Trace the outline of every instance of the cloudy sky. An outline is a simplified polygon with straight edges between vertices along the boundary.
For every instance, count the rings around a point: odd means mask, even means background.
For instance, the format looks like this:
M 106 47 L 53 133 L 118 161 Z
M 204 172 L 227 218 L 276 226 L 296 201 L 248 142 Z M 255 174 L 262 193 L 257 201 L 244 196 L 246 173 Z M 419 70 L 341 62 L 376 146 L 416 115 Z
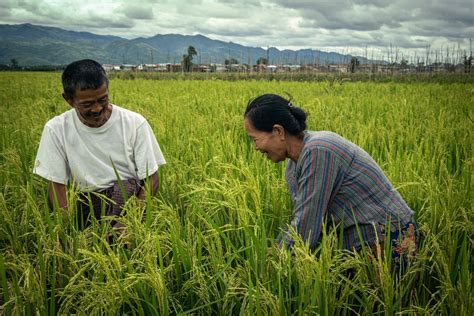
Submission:
M 390 46 L 405 51 L 424 51 L 428 45 L 434 49 L 470 49 L 470 38 L 474 39 L 474 0 L 272 0 L 105 0 L 0 0 L 0 24 L 28 23 L 58 27 L 69 30 L 86 31 L 98 34 L 108 34 L 131 38 L 173 33 L 192 35 L 198 33 L 214 39 L 229 41 L 249 46 L 287 48 L 291 49 L 310 48 L 342 52 L 359 53 L 367 50 L 386 51 Z

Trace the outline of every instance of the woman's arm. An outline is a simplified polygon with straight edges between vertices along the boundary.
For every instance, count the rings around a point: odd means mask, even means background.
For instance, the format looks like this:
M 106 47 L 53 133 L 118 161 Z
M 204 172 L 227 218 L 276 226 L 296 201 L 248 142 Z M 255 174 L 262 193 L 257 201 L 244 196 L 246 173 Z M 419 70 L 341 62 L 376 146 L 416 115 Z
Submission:
M 295 230 L 305 242 L 309 242 L 310 249 L 314 249 L 321 233 L 323 219 L 328 210 L 331 199 L 337 191 L 342 183 L 341 166 L 336 155 L 332 152 L 330 148 L 323 146 L 318 146 L 306 151 L 302 153 L 302 161 L 301 172 L 297 178 L 298 188 L 291 223 L 291 228 L 284 233 L 282 242 L 285 242 L 287 248 L 291 248 L 294 242 L 290 236 L 290 230 Z

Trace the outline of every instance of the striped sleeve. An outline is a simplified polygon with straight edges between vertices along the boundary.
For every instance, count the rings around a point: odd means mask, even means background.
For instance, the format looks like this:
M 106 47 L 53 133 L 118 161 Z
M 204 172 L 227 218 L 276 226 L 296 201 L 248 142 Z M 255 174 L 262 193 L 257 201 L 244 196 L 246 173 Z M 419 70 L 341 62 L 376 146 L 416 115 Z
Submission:
M 309 245 L 312 250 L 315 247 L 321 231 L 324 215 L 327 213 L 333 191 L 336 186 L 339 167 L 338 164 L 338 159 L 331 149 L 325 146 L 315 146 L 302 153 L 301 161 L 301 172 L 297 179 L 298 189 L 291 222 L 291 227 L 282 235 L 287 248 L 291 248 L 294 243 L 290 236 L 290 231 L 295 230 L 301 237 L 305 241 L 309 241 Z

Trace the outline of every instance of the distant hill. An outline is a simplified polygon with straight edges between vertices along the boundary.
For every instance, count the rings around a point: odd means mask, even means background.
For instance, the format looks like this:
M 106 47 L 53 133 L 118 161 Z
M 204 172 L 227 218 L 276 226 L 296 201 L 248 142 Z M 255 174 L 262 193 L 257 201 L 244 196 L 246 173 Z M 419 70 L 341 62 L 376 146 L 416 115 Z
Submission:
M 259 47 L 249 47 L 234 43 L 211 39 L 201 35 L 192 36 L 175 34 L 158 35 L 147 38 L 136 38 L 130 40 L 115 36 L 105 36 L 84 32 L 69 31 L 53 27 L 47 27 L 29 24 L 5 25 L 0 25 L 0 64 L 9 64 L 12 59 L 16 59 L 20 66 L 49 65 L 64 65 L 78 59 L 87 58 L 94 59 L 102 63 L 121 64 L 158 63 L 179 63 L 186 52 L 189 45 L 194 46 L 199 54 L 193 58 L 196 63 L 224 63 L 225 59 L 234 58 L 240 63 L 255 64 L 259 57 L 269 58 L 269 62 L 273 64 L 340 63 L 349 61 L 352 56 L 309 49 L 295 50 L 279 50 L 272 47 L 267 50 Z M 363 57 L 358 57 L 361 63 L 365 61 Z

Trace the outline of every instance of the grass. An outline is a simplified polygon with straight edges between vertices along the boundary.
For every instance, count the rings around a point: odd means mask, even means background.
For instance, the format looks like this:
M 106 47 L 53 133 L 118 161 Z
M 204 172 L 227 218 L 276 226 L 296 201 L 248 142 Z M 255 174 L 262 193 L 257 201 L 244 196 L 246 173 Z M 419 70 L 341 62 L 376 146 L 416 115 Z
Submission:
M 61 97 L 60 76 L 54 73 L 0 73 L 1 134 L 0 139 L 0 314 L 135 314 L 139 315 L 196 314 L 295 314 L 348 315 L 352 314 L 469 315 L 474 314 L 472 253 L 474 230 L 473 193 L 472 186 L 474 161 L 472 153 L 474 88 L 473 84 L 401 83 L 382 83 L 327 81 L 322 82 L 161 80 L 112 80 L 110 84 L 111 99 L 115 103 L 143 114 L 151 124 L 168 162 L 160 171 L 161 186 L 157 196 L 140 205 L 133 197 L 127 203 L 126 225 L 130 228 L 127 239 L 119 238 L 112 247 L 106 242 L 107 222 L 96 223 L 82 232 L 74 228 L 72 217 L 46 207 L 46 182 L 31 173 L 42 128 L 48 119 L 69 109 Z M 317 250 L 312 254 L 299 239 L 293 253 L 274 250 L 268 257 L 268 250 L 279 231 L 289 220 L 292 209 L 283 178 L 284 165 L 275 165 L 256 152 L 243 130 L 242 113 L 249 99 L 266 92 L 292 95 L 295 104 L 309 111 L 309 129 L 334 131 L 363 147 L 373 156 L 416 213 L 416 220 L 423 237 L 417 260 L 403 276 L 392 275 L 388 256 L 371 260 L 366 253 L 353 254 L 340 250 L 337 236 L 330 229 L 325 233 Z M 70 189 L 70 206 L 74 206 L 75 192 Z

